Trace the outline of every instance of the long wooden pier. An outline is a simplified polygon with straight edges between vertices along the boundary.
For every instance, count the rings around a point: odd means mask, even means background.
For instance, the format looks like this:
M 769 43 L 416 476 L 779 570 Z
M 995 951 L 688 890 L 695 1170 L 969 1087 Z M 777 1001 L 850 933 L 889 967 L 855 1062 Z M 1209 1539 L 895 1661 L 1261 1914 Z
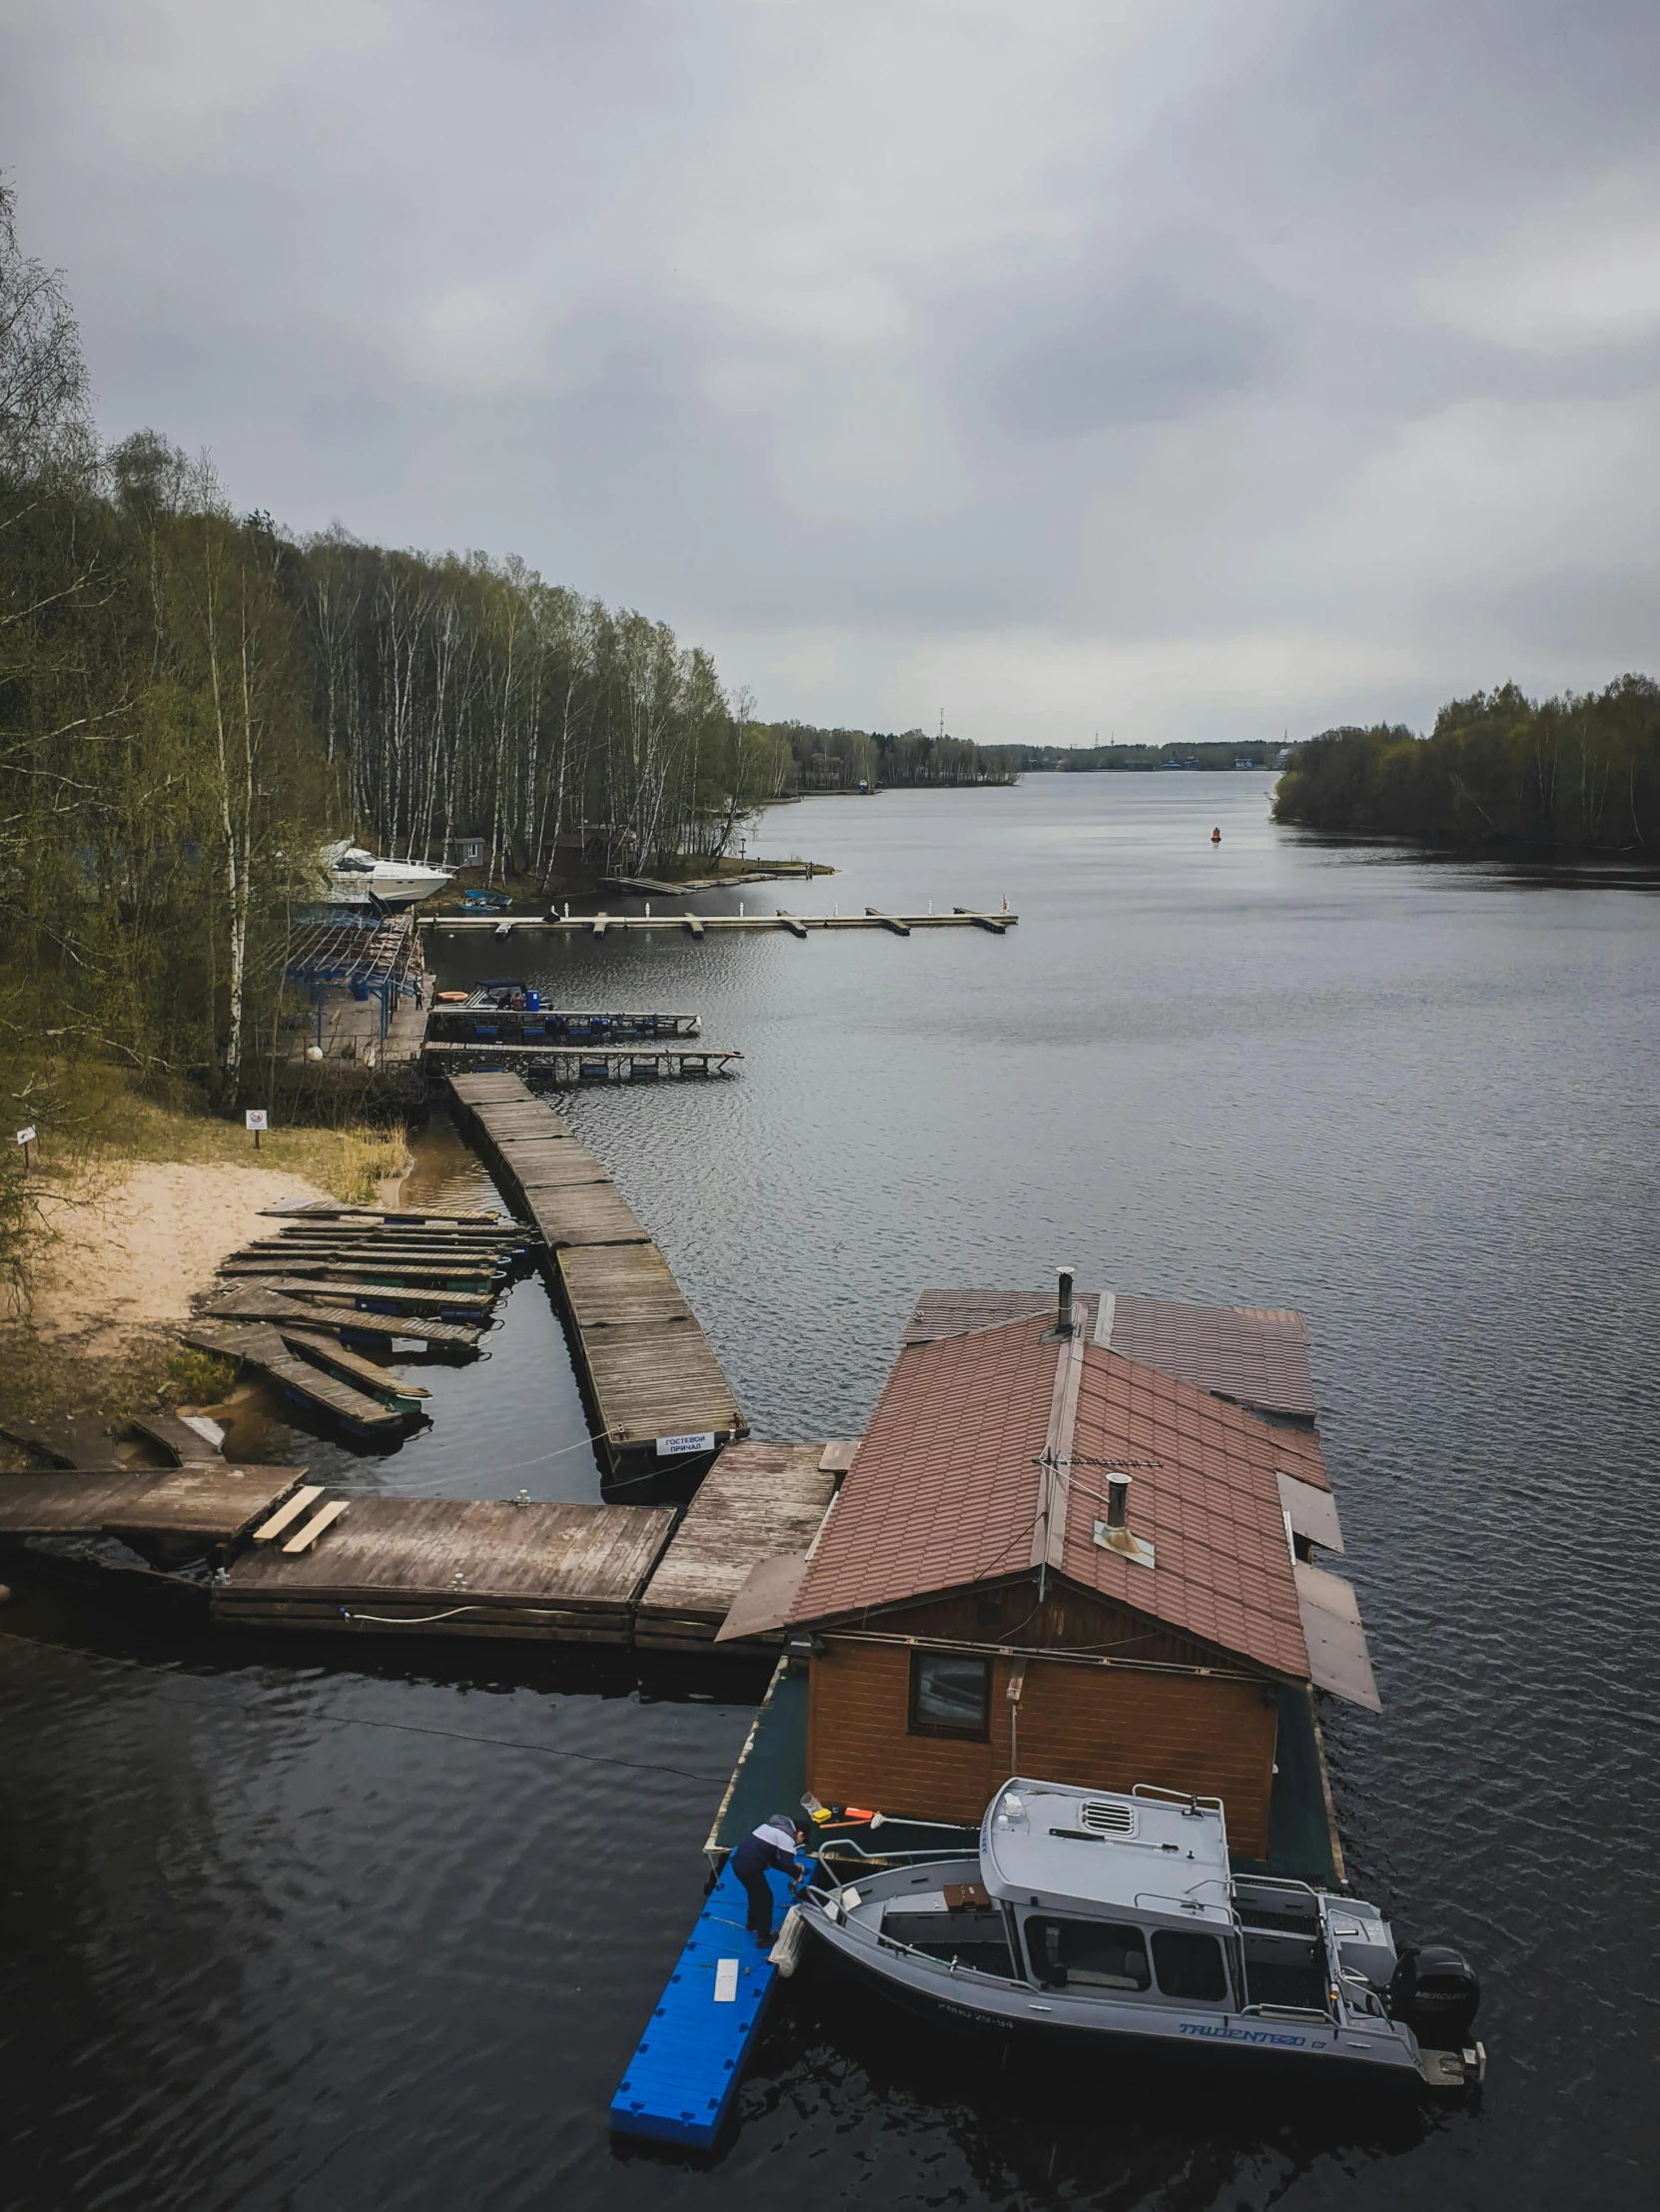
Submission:
M 732 915 L 694 914 L 688 910 L 674 915 L 613 915 L 602 911 L 588 915 L 494 915 L 438 914 L 420 917 L 419 928 L 442 934 L 486 932 L 503 939 L 522 932 L 605 937 L 612 934 L 645 931 L 680 931 L 696 938 L 729 932 L 774 932 L 804 938 L 813 931 L 884 930 L 906 937 L 918 929 L 978 928 L 1000 937 L 1019 922 L 1017 913 L 956 908 L 942 913 L 890 914 L 866 907 L 864 913 Z
M 663 1080 L 694 1080 L 731 1074 L 744 1055 L 735 1050 L 683 1043 L 647 1047 L 592 1043 L 557 1043 L 505 1037 L 495 1042 L 471 1041 L 428 1042 L 422 1055 L 429 1070 L 444 1073 L 472 1068 L 506 1069 L 542 1075 L 560 1088 L 573 1088 L 590 1083 L 636 1083 Z
M 567 1125 L 513 1074 L 453 1075 L 449 1084 L 459 1114 L 485 1153 L 514 1207 L 535 1224 L 547 1245 L 553 1280 L 570 1323 L 573 1346 L 609 1469 L 671 1466 L 711 1455 L 719 1445 L 748 1433 L 734 1394 L 664 1259 L 591 1151 L 577 1141 Z
M 520 1037 L 530 1041 L 608 1041 L 626 1038 L 677 1039 L 698 1036 L 702 1024 L 696 1013 L 641 1011 L 567 1010 L 498 1003 L 510 994 L 522 999 L 526 988 L 517 982 L 506 986 L 480 986 L 458 1003 L 435 1003 L 427 1015 L 426 1035 L 430 1042 L 492 1040 L 502 1037 Z

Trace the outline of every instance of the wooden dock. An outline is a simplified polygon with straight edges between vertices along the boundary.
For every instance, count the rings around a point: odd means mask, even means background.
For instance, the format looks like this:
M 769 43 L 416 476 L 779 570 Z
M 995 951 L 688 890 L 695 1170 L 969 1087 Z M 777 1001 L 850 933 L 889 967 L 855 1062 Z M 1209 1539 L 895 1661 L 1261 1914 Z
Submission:
M 846 1459 L 839 1446 L 745 1441 L 724 1448 L 704 1479 L 639 1602 L 634 1636 L 638 1646 L 687 1651 L 709 1651 L 742 1592 L 774 1582 L 795 1588 L 836 1491 L 839 1467 Z M 722 1649 L 740 1656 L 777 1651 L 782 1629 L 771 1627 L 721 1641 Z
M 237 1558 L 212 1595 L 213 1618 L 224 1623 L 356 1633 L 512 1638 L 627 1645 L 634 1604 L 674 1523 L 672 1508 L 352 1496 L 297 1557 L 289 1530 Z
M 668 1466 L 706 1455 L 748 1430 L 731 1389 L 665 1260 L 597 1160 L 557 1115 L 512 1074 L 453 1075 L 449 1085 L 459 1114 L 492 1165 L 506 1195 L 542 1235 L 605 1457 L 613 1475 L 625 1466 Z
M 702 1028 L 699 1015 L 668 1012 L 615 1012 L 498 1006 L 485 987 L 470 994 L 461 1005 L 434 1004 L 428 1015 L 426 1033 L 429 1042 L 492 1040 L 519 1037 L 527 1041 L 605 1041 L 617 1039 L 683 1039 L 697 1036 Z
M 500 1069 L 539 1074 L 561 1089 L 594 1083 L 635 1083 L 665 1080 L 696 1080 L 732 1074 L 744 1055 L 737 1050 L 684 1043 L 648 1046 L 535 1042 L 522 1038 L 503 1037 L 496 1041 L 428 1041 L 422 1053 L 429 1072 L 447 1074 L 455 1070 Z
M 233 1285 L 205 1301 L 204 1314 L 210 1318 L 295 1324 L 317 1330 L 339 1332 L 343 1335 L 405 1339 L 455 1352 L 476 1350 L 481 1331 L 477 1326 L 418 1315 L 380 1313 L 315 1297 L 300 1298 L 255 1285 Z
M 0 1537 L 63 1535 L 116 1537 L 147 1556 L 189 1557 L 235 1543 L 302 1481 L 301 1469 L 237 1465 L 218 1459 L 170 1469 L 106 1468 L 31 1475 L 0 1475 Z
M 269 1323 L 221 1324 L 195 1322 L 180 1331 L 183 1341 L 195 1347 L 260 1369 L 289 1397 L 313 1412 L 333 1417 L 349 1429 L 377 1440 L 396 1438 L 422 1417 L 418 1403 L 414 1397 L 394 1398 L 389 1390 L 371 1392 L 291 1348 L 298 1331 L 286 1336 Z
M 1015 913 L 954 908 L 951 912 L 893 915 L 868 910 L 860 914 L 695 915 L 687 911 L 673 916 L 628 914 L 471 916 L 462 914 L 440 914 L 420 917 L 419 928 L 443 934 L 489 932 L 502 939 L 521 932 L 581 935 L 602 938 L 612 934 L 645 931 L 679 931 L 694 937 L 731 932 L 781 932 L 804 938 L 809 932 L 877 929 L 905 935 L 920 929 L 977 928 L 1000 937 L 1019 922 Z

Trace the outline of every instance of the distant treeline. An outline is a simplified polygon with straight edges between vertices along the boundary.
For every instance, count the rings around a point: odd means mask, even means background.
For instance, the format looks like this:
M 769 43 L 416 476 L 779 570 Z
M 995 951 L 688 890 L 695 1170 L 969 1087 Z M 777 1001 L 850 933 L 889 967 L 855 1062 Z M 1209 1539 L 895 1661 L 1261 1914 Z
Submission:
M 551 882 L 557 868 L 643 866 L 724 852 L 744 816 L 787 783 L 793 757 L 754 721 L 747 697 L 726 698 L 709 657 L 659 624 L 548 584 L 517 561 L 385 551 L 338 533 L 296 542 L 266 515 L 234 516 L 210 470 L 149 430 L 105 450 L 94 433 L 78 333 L 61 278 L 20 249 L 10 194 L 0 187 L 0 1083 L 20 1123 L 51 1120 L 47 1095 L 77 1053 L 162 1084 L 189 1077 L 226 1099 L 257 1085 L 262 1054 L 273 1053 L 295 906 L 321 892 L 315 857 L 324 840 L 350 833 L 388 853 L 444 856 L 462 836 L 484 840 L 487 871 Z
M 945 734 L 934 736 L 916 728 L 899 733 L 817 728 L 794 720 L 764 726 L 764 734 L 774 747 L 781 774 L 776 796 L 802 792 L 914 787 L 967 786 L 1010 783 L 1019 767 L 1018 747 L 987 747 Z
M 1240 767 L 1272 767 L 1284 749 L 1280 741 L 1099 745 L 1087 748 L 1020 747 L 1019 765 L 1022 769 L 1067 772 L 1100 772 L 1181 769 L 1225 770 Z
M 1332 729 L 1296 746 L 1275 792 L 1274 813 L 1278 821 L 1338 832 L 1403 836 L 1460 844 L 1494 843 L 1618 852 L 1660 844 L 1660 687 L 1643 675 L 1625 675 L 1599 693 L 1533 702 L 1511 683 L 1443 706 L 1428 738 L 1397 725 Z

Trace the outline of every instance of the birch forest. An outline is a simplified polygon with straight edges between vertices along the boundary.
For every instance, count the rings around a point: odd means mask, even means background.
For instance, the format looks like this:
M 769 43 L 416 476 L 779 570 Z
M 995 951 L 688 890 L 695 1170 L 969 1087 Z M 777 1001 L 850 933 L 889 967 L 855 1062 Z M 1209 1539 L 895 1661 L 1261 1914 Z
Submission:
M 543 579 L 518 560 L 382 550 L 340 532 L 300 539 L 263 513 L 236 515 L 210 467 L 148 429 L 107 447 L 94 434 L 87 372 L 65 284 L 19 243 L 10 194 L 0 187 L 0 1079 L 19 1125 L 64 1115 L 77 1072 L 93 1065 L 158 1089 L 234 1103 L 274 1038 L 295 911 L 321 890 L 316 858 L 325 841 L 350 836 L 389 856 L 452 859 L 462 838 L 483 840 L 486 879 L 540 896 L 599 871 L 667 868 L 724 854 L 755 807 L 788 784 L 792 756 L 739 696 L 726 695 L 709 656 L 639 613 L 616 611 Z

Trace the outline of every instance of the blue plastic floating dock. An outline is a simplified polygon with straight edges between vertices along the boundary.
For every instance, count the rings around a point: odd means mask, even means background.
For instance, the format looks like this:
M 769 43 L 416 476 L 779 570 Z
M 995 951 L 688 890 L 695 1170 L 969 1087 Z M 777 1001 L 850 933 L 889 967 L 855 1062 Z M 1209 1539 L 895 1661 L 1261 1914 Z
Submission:
M 609 2108 L 612 2130 L 698 2148 L 710 2148 L 725 2120 L 777 1974 L 764 1949 L 745 1925 L 747 1902 L 743 1889 L 728 1865 L 709 1896 Z M 775 1925 L 780 1925 L 790 1899 L 786 1877 L 775 1872 L 768 1875 L 775 1899 Z

